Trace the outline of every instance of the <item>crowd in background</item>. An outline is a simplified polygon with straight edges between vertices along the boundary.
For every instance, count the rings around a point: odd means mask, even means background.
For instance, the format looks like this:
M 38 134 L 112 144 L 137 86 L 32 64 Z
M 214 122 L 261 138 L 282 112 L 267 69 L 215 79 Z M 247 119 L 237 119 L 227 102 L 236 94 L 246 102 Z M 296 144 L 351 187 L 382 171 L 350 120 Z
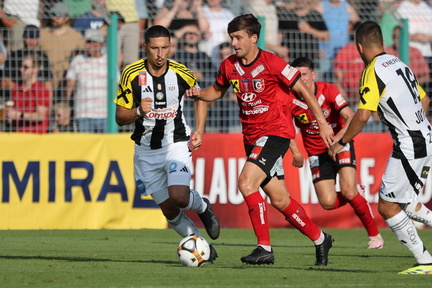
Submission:
M 364 64 L 358 54 L 354 43 L 353 34 L 358 23 L 365 20 L 379 21 L 384 33 L 386 52 L 398 55 L 401 18 L 409 19 L 409 64 L 430 98 L 432 94 L 432 0 L 278 0 L 91 0 L 2 0 L 0 10 L 0 127 L 2 131 L 9 131 L 43 133 L 68 131 L 72 132 L 107 133 L 107 107 L 108 103 L 107 78 L 107 28 L 111 23 L 111 13 L 118 15 L 118 76 L 125 66 L 145 56 L 142 48 L 143 40 L 143 31 L 151 25 L 163 25 L 172 32 L 171 59 L 184 64 L 192 70 L 201 86 L 205 87 L 213 83 L 220 62 L 233 52 L 226 31 L 227 24 L 236 16 L 247 13 L 252 13 L 266 20 L 262 32 L 264 47 L 289 62 L 300 56 L 310 57 L 317 65 L 317 80 L 334 83 L 355 111 L 358 100 L 358 84 Z M 232 91 L 210 106 L 206 131 L 211 132 L 239 132 L 238 107 Z M 375 119 L 371 119 L 368 130 L 379 132 L 384 128 Z M 186 104 L 185 115 L 193 126 L 192 102 Z M 432 115 L 431 107 L 428 116 Z

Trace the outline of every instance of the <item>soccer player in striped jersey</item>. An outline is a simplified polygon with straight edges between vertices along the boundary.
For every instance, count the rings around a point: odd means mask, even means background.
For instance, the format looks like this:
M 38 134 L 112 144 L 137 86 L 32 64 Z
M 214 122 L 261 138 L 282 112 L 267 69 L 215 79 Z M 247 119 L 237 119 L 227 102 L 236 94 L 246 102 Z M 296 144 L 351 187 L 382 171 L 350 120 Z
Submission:
M 193 210 L 197 212 L 203 223 L 209 236 L 213 239 L 219 238 L 220 228 L 219 221 L 211 208 L 209 200 L 201 197 L 196 190 L 190 189 L 191 171 L 191 147 L 196 150 L 201 146 L 207 112 L 207 103 L 200 101 L 194 101 L 196 124 L 196 130 L 192 134 L 183 114 L 184 100 L 183 96 L 186 90 L 192 87 L 199 87 L 193 72 L 183 65 L 168 58 L 170 47 L 170 33 L 165 27 L 157 25 L 149 28 L 145 33 L 145 40 L 144 47 L 147 57 L 139 60 L 125 67 L 121 76 L 115 100 L 116 106 L 116 122 L 120 125 L 136 124 L 131 138 L 135 143 L 134 165 L 136 184 L 142 195 L 151 195 L 154 201 L 158 204 L 171 227 L 182 237 L 193 235 L 201 236 L 195 225 L 191 220 L 182 210 Z M 214 248 L 211 244 L 210 263 L 218 256 Z
M 380 27 L 375 21 L 365 21 L 356 29 L 356 44 L 358 52 L 367 66 L 363 71 L 360 81 L 360 100 L 357 111 L 342 138 L 330 148 L 329 153 L 335 159 L 337 153 L 345 147 L 363 128 L 373 111 L 377 111 L 384 124 L 388 127 L 394 143 L 392 154 L 388 162 L 386 170 L 382 178 L 382 184 L 379 194 L 379 212 L 395 234 L 399 241 L 411 251 L 417 262 L 415 266 L 401 272 L 399 274 L 432 274 L 432 256 L 425 247 L 411 219 L 430 218 L 430 211 L 417 201 L 417 195 L 421 192 L 429 173 L 432 159 L 432 129 L 424 111 L 429 107 L 430 100 L 421 87 L 411 69 L 395 56 L 386 54 L 383 48 L 383 35 Z
M 238 185 L 248 207 L 248 211 L 257 240 L 257 248 L 253 250 L 251 254 L 241 258 L 242 262 L 255 265 L 274 263 L 274 256 L 270 240 L 269 223 L 267 218 L 266 203 L 259 191 L 260 186 L 270 199 L 272 205 L 285 217 L 288 222 L 315 243 L 316 260 L 315 265 L 324 266 L 328 264 L 328 253 L 332 245 L 333 237 L 320 229 L 308 216 L 301 204 L 289 196 L 284 180 L 283 158 L 289 147 L 291 139 L 295 139 L 295 129 L 292 121 L 287 121 L 292 117 L 286 115 L 286 106 L 289 88 L 293 90 L 304 98 L 315 115 L 320 129 L 320 134 L 324 141 L 330 145 L 332 141 L 333 131 L 327 123 L 321 110 L 314 96 L 308 87 L 301 81 L 299 71 L 292 67 L 281 58 L 272 53 L 259 49 L 257 43 L 260 33 L 261 25 L 256 17 L 251 14 L 237 16 L 228 25 L 228 31 L 235 54 L 230 56 L 220 64 L 219 73 L 214 84 L 202 90 L 195 88 L 191 88 L 186 92 L 186 96 L 193 97 L 207 101 L 214 101 L 223 96 L 231 85 L 237 97 L 240 110 L 240 120 L 242 124 L 245 151 L 247 156 L 247 160 L 238 179 Z
M 384 241 L 379 232 L 368 202 L 363 196 L 363 187 L 356 183 L 356 160 L 353 140 L 338 153 L 338 161 L 334 161 L 328 154 L 328 148 L 319 136 L 319 131 L 313 115 L 310 111 L 308 105 L 298 95 L 294 94 L 289 104 L 290 110 L 297 127 L 300 129 L 305 149 L 308 154 L 313 183 L 321 206 L 327 210 L 337 209 L 348 203 L 362 222 L 367 232 L 369 240 L 368 249 L 380 249 L 384 247 Z M 301 72 L 301 79 L 313 92 L 328 122 L 333 128 L 335 135 L 335 141 L 343 135 L 354 114 L 347 102 L 336 86 L 330 83 L 315 81 L 314 61 L 306 57 L 298 57 L 290 64 Z M 291 150 L 294 157 L 293 166 L 302 167 L 304 160 L 294 141 L 292 141 Z M 339 185 L 341 189 L 338 194 L 335 187 L 337 174 L 339 177 Z

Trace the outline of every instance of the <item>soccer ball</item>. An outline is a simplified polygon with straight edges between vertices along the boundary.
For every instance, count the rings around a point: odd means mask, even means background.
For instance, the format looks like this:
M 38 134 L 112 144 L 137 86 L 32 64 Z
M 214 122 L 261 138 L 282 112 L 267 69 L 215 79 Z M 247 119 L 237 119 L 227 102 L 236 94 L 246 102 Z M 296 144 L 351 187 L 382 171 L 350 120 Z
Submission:
M 197 236 L 188 236 L 181 240 L 178 246 L 177 251 L 178 257 L 180 262 L 183 266 L 192 267 L 196 267 L 204 265 L 210 257 L 210 248 L 208 243 L 203 237 Z

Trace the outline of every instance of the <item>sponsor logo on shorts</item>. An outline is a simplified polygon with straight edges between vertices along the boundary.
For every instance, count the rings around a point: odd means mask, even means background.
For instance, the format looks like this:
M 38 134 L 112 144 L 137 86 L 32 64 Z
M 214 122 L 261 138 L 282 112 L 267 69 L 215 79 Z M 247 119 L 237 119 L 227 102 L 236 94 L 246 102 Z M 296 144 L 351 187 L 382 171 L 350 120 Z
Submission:
M 427 179 L 428 175 L 429 175 L 430 167 L 426 166 L 424 167 L 423 168 L 423 169 L 421 173 L 421 178 Z

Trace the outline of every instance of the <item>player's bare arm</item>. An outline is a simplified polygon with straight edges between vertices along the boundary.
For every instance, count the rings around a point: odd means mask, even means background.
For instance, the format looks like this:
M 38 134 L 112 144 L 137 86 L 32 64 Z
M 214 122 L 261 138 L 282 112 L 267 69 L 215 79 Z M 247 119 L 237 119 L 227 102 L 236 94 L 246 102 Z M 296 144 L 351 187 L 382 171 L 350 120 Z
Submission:
M 120 126 L 127 125 L 132 123 L 139 119 L 141 117 L 145 117 L 146 113 L 150 112 L 152 103 L 153 100 L 150 98 L 146 98 L 141 100 L 140 106 L 132 109 L 129 109 L 119 105 L 116 106 L 116 123 Z
M 345 133 L 338 142 L 332 145 L 329 149 L 329 155 L 336 161 L 336 156 L 339 151 L 345 146 L 345 144 L 350 142 L 355 136 L 361 132 L 363 128 L 366 124 L 372 113 L 372 111 L 365 109 L 358 109 L 351 120 Z
M 293 160 L 292 165 L 299 168 L 303 167 L 304 163 L 304 158 L 297 146 L 296 141 L 295 139 L 290 139 L 290 150 L 293 157 Z
M 339 111 L 340 115 L 344 118 L 345 122 L 345 124 L 344 126 L 334 137 L 332 145 L 338 142 L 343 136 L 348 128 L 349 125 L 354 115 L 354 113 L 350 107 L 349 106 L 345 106 L 342 110 Z
M 207 110 L 208 112 L 207 106 L 207 102 L 202 101 L 198 100 L 194 100 L 194 111 L 196 123 L 196 127 L 194 132 L 192 133 L 191 138 L 191 145 L 192 149 L 196 150 L 197 149 L 201 146 L 205 128 L 205 124 L 207 116 Z
M 186 90 L 185 95 L 185 97 L 196 99 L 197 99 L 208 102 L 212 102 L 220 98 L 224 95 L 228 88 L 222 88 L 215 84 L 214 84 L 204 89 L 200 89 L 196 87 L 192 87 L 191 89 Z
M 295 92 L 303 98 L 314 115 L 318 125 L 320 129 L 320 136 L 323 140 L 327 147 L 330 147 L 333 142 L 333 137 L 334 135 L 333 130 L 326 120 L 316 99 L 311 90 L 301 81 L 297 81 L 292 88 Z

